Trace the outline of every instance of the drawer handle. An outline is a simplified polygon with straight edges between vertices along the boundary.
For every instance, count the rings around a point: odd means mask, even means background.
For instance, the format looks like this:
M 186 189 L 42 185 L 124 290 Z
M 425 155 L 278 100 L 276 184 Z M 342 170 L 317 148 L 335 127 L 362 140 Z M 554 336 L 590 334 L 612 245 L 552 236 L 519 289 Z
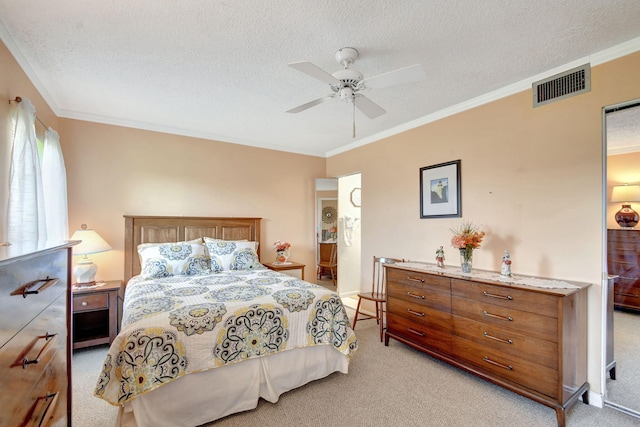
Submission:
M 423 295 L 418 295 L 413 293 L 409 291 L 407 291 L 407 295 L 414 298 L 419 299 L 425 299 L 425 296 Z
M 615 292 L 615 295 L 618 295 L 628 297 L 638 298 L 639 295 L 637 294 L 631 294 L 619 292 Z
M 513 370 L 513 367 L 510 365 L 506 365 L 496 362 L 492 360 L 487 357 L 483 357 L 483 360 L 486 362 L 502 368 L 509 370 Z
M 81 305 L 84 307 L 86 307 L 88 304 L 88 302 L 86 301 L 82 301 Z
M 489 293 L 485 291 L 483 291 L 483 295 L 488 297 L 500 299 L 509 300 L 513 300 L 513 298 L 509 295 L 505 296 L 494 294 Z
M 425 316 L 425 313 L 421 312 L 417 312 L 412 310 L 408 308 L 407 311 L 408 312 L 416 316 L 423 317 Z
M 507 317 L 489 313 L 485 310 L 483 312 L 484 317 L 485 316 L 490 317 L 502 320 L 513 321 L 513 318 L 509 316 Z
M 424 279 L 416 278 L 409 276 L 407 276 L 407 280 L 415 282 L 424 283 Z
M 504 339 L 490 335 L 486 332 L 484 332 L 483 335 L 487 338 L 491 339 L 504 343 L 508 344 L 512 344 L 513 343 L 511 339 Z
M 54 393 L 49 393 L 46 395 L 44 400 L 46 404 L 46 406 L 37 424 L 33 426 L 44 427 L 49 424 L 46 422 L 51 418 L 52 412 L 55 408 L 59 397 L 59 391 Z
M 417 331 L 411 328 L 407 328 L 407 332 L 408 331 L 412 333 L 421 337 L 425 337 L 423 336 L 427 335 L 423 332 Z
M 28 357 L 24 357 L 22 365 L 23 369 L 26 369 L 27 366 L 33 364 L 38 364 L 40 360 L 52 345 L 50 344 L 56 340 L 51 338 L 57 338 L 58 333 L 50 334 L 47 331 L 44 336 L 37 337 L 40 339 L 44 338 L 46 342 L 43 346 L 35 359 L 29 359 Z
M 11 293 L 11 295 L 15 295 L 20 294 L 25 298 L 29 295 L 33 295 L 37 294 L 54 285 L 60 280 L 56 278 L 51 279 L 48 275 L 47 278 L 34 281 L 27 284 L 23 286 Z M 45 282 L 35 290 L 30 290 L 31 287 L 40 282 Z

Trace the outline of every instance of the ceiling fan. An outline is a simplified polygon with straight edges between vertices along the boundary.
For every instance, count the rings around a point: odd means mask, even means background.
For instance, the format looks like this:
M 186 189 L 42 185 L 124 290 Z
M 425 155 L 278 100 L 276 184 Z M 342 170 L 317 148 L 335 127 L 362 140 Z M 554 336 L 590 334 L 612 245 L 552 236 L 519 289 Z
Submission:
M 333 93 L 316 99 L 286 111 L 290 113 L 298 113 L 329 100 L 336 98 L 346 102 L 351 102 L 353 106 L 353 135 L 355 139 L 355 108 L 357 108 L 369 118 L 374 119 L 385 113 L 384 109 L 360 92 L 366 89 L 383 87 L 420 81 L 427 77 L 422 65 L 418 64 L 395 70 L 368 78 L 364 78 L 358 70 L 350 68 L 359 56 L 358 51 L 350 46 L 338 50 L 335 54 L 336 61 L 343 66 L 342 70 L 330 74 L 310 62 L 295 62 L 287 64 L 291 67 L 323 82 L 328 83 L 330 88 Z

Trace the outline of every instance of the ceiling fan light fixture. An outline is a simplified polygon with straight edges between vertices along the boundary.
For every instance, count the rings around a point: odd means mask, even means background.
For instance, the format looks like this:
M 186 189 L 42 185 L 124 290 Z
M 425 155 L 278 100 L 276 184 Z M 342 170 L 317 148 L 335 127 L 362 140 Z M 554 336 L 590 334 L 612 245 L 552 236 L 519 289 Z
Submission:
M 354 98 L 354 94 L 353 90 L 349 87 L 344 87 L 340 90 L 339 94 L 340 96 L 340 100 L 346 102 L 351 102 Z
M 336 61 L 342 65 L 343 69 L 331 74 L 311 63 L 306 61 L 289 63 L 289 66 L 318 80 L 328 84 L 332 94 L 321 97 L 286 111 L 290 113 L 298 113 L 330 99 L 339 99 L 344 102 L 351 102 L 354 119 L 354 124 L 353 135 L 355 139 L 355 111 L 356 107 L 370 119 L 374 119 L 387 112 L 369 98 L 360 92 L 365 89 L 383 87 L 420 81 L 427 77 L 423 67 L 418 64 L 394 70 L 365 79 L 359 71 L 349 67 L 360 57 L 358 52 L 355 48 L 346 47 L 338 50 L 335 54 Z

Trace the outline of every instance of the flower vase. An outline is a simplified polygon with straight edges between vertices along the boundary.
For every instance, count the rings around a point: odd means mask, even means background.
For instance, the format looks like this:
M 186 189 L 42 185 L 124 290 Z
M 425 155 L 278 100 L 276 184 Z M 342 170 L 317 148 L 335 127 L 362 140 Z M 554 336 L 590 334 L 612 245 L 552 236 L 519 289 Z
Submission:
M 289 257 L 289 250 L 280 250 L 276 251 L 276 263 L 281 264 L 285 264 L 287 261 Z
M 473 248 L 460 248 L 460 259 L 461 269 L 463 273 L 472 273 Z

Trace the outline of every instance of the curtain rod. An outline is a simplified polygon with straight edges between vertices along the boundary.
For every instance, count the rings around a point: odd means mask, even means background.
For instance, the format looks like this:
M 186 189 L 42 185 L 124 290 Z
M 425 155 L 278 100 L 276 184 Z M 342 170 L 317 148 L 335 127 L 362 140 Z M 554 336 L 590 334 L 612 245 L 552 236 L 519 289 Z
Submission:
M 45 130 L 49 128 L 37 115 L 35 117 L 38 122 L 45 128 Z M 22 98 L 18 96 L 16 96 L 16 97 L 14 100 L 10 99 L 9 102 L 10 104 L 12 101 L 18 103 L 22 102 Z

